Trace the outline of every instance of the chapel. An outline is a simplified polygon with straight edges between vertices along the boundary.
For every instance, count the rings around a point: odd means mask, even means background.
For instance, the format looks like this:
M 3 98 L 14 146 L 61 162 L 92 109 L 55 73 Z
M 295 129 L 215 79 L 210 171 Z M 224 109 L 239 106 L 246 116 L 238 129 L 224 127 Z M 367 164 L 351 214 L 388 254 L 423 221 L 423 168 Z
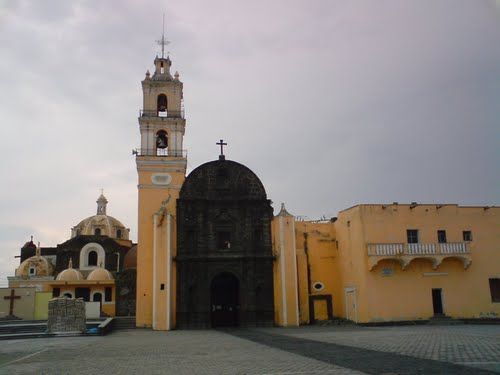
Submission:
M 101 306 L 101 315 L 113 316 L 118 315 L 135 315 L 135 289 L 136 245 L 129 240 L 129 229 L 122 224 L 119 220 L 107 214 L 107 199 L 102 193 L 96 201 L 97 205 L 97 213 L 82 220 L 71 229 L 71 235 L 68 240 L 54 247 L 41 247 L 33 242 L 33 238 L 22 246 L 20 253 L 20 264 L 15 272 L 15 276 L 8 278 L 10 288 L 35 288 L 37 292 L 51 292 L 53 297 L 64 296 L 71 298 L 81 298 L 87 302 L 99 302 Z

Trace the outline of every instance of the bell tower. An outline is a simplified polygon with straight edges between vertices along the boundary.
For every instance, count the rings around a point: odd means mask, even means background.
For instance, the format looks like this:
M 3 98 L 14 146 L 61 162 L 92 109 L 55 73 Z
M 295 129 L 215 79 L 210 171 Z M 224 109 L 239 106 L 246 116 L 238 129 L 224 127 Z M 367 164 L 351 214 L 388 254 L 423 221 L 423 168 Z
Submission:
M 168 330 L 175 325 L 174 317 L 171 313 L 175 307 L 175 269 L 171 262 L 176 250 L 175 216 L 177 199 L 186 174 L 187 157 L 183 147 L 183 139 L 186 124 L 183 106 L 183 85 L 177 72 L 172 76 L 170 69 L 172 64 L 169 55 L 165 57 L 164 48 L 168 43 L 163 35 L 159 43 L 162 48 L 161 57 L 156 56 L 154 63 L 154 73 L 147 72 L 142 84 L 143 98 L 143 107 L 139 114 L 140 148 L 134 151 L 138 174 L 138 231 L 136 323 L 138 327 L 150 327 L 161 330 Z

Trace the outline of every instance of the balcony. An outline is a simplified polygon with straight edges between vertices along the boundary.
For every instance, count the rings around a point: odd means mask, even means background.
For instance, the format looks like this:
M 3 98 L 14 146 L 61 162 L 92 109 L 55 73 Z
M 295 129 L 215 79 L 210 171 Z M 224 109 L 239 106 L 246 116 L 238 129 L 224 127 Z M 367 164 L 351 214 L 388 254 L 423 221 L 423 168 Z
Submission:
M 398 261 L 400 263 L 403 270 L 415 259 L 426 259 L 431 261 L 433 269 L 437 269 L 444 259 L 449 258 L 455 258 L 462 261 L 465 269 L 471 264 L 470 246 L 468 242 L 459 242 L 455 243 L 376 243 L 367 244 L 368 265 L 371 271 L 381 260 L 390 259 Z
M 151 110 L 140 110 L 139 113 L 139 117 L 142 118 L 150 118 L 171 119 L 184 119 L 184 109 L 180 109 L 182 110 L 167 110 L 163 111 Z
M 163 149 L 159 148 L 153 149 L 145 149 L 139 148 L 132 151 L 132 154 L 139 157 L 143 156 L 152 157 L 168 157 L 187 158 L 187 150 L 171 150 L 167 148 Z

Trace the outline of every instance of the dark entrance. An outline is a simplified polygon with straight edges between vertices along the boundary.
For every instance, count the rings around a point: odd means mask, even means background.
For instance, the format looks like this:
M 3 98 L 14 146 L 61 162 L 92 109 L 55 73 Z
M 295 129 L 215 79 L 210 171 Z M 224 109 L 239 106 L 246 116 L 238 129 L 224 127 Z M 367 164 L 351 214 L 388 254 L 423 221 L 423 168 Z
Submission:
M 442 295 L 442 289 L 438 288 L 440 289 L 432 289 L 432 295 L 433 307 L 434 315 L 441 315 L 443 314 Z
M 212 327 L 222 327 L 237 326 L 239 321 L 238 317 L 239 313 L 239 281 L 235 276 L 229 273 L 221 273 L 214 278 L 211 284 L 211 317 Z
M 88 288 L 76 288 L 75 291 L 75 298 L 83 298 L 84 301 L 89 302 L 90 300 L 90 289 Z

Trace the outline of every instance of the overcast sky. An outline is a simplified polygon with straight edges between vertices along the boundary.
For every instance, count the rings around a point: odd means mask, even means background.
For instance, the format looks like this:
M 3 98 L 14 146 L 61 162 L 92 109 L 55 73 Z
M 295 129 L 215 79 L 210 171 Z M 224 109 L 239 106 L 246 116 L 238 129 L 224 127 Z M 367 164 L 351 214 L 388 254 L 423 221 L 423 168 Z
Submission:
M 131 150 L 140 145 L 137 117 L 142 102 L 140 82 L 160 48 L 153 42 L 161 36 L 162 13 L 166 11 L 166 30 L 173 71 L 179 70 L 184 89 L 187 124 L 185 139 L 189 170 L 218 156 L 217 139 L 228 140 L 227 158 L 244 163 L 260 176 L 276 209 L 284 201 L 292 214 L 310 217 L 335 216 L 338 211 L 358 203 L 413 202 L 497 205 L 500 195 L 500 2 L 491 0 L 337 1 L 330 0 L 174 1 L 0 1 L 0 246 L 0 285 L 14 272 L 20 247 L 32 235 L 44 246 L 54 246 L 69 238 L 71 227 L 97 210 L 95 201 L 102 187 L 109 201 L 108 212 L 130 227 L 133 241 L 137 236 L 137 175 Z

